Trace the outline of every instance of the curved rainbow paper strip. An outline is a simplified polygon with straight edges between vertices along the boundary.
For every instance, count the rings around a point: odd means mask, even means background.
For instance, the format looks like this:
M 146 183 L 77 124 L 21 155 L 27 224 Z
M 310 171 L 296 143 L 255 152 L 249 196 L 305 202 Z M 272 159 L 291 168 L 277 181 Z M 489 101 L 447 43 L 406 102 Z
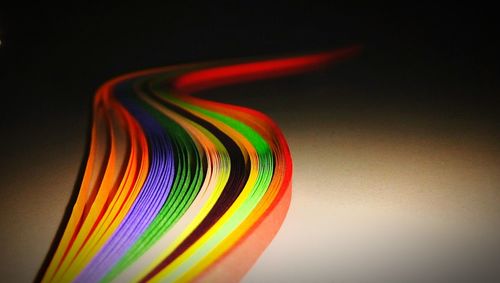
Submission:
M 187 281 L 200 280 L 232 282 L 238 280 L 246 273 L 278 231 L 285 217 L 291 198 L 292 161 L 286 140 L 280 130 L 268 117 L 254 110 L 205 100 L 191 96 L 195 92 L 224 85 L 302 72 L 354 54 L 359 48 L 353 47 L 330 52 L 289 58 L 237 63 L 226 66 L 216 63 L 193 64 L 154 69 L 133 73 L 116 78 L 104 84 L 97 92 L 93 106 L 93 121 L 89 155 L 79 193 L 63 234 L 44 274 L 42 282 L 153 281 Z

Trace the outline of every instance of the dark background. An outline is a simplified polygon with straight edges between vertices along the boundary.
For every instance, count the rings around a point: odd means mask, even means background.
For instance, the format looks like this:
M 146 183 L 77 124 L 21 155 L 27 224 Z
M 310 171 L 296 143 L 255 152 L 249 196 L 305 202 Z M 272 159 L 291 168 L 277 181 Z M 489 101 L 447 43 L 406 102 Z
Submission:
M 100 83 L 118 74 L 147 67 L 212 59 L 308 52 L 326 50 L 353 44 L 362 44 L 365 48 L 365 71 L 379 80 L 418 85 L 422 81 L 454 87 L 454 94 L 442 93 L 447 98 L 470 100 L 475 103 L 497 102 L 498 84 L 496 79 L 499 72 L 497 43 L 498 33 L 495 10 L 490 7 L 474 7 L 468 4 L 435 4 L 427 6 L 415 3 L 386 6 L 362 3 L 348 7 L 329 1 L 318 3 L 306 1 L 301 4 L 249 1 L 220 4 L 191 1 L 138 1 L 131 3 L 124 1 L 74 1 L 67 3 L 41 1 L 35 4 L 27 3 L 11 7 L 2 4 L 0 12 L 1 67 L 0 71 L 2 99 L 13 107 L 2 107 L 2 121 L 9 121 L 20 107 L 14 107 L 21 103 L 30 110 L 24 115 L 14 115 L 18 119 L 40 118 L 59 115 L 75 107 L 60 107 L 83 96 L 88 97 Z M 465 98 L 463 88 L 480 89 L 473 97 Z
M 2 5 L 0 12 L 0 92 L 3 100 L 2 117 L 3 149 L 23 143 L 25 137 L 56 123 L 71 123 L 81 115 L 88 115 L 91 97 L 96 88 L 104 81 L 119 74 L 148 67 L 205 60 L 320 51 L 361 43 L 365 51 L 357 70 L 359 76 L 342 79 L 375 87 L 434 88 L 442 90 L 431 94 L 424 90 L 418 98 L 403 92 L 397 93 L 389 91 L 384 99 L 388 102 L 407 99 L 432 102 L 428 106 L 451 103 L 457 107 L 474 104 L 471 115 L 492 115 L 499 104 L 497 30 L 494 9 L 482 6 L 478 8 L 463 4 L 448 5 L 440 4 L 424 5 L 415 3 L 392 6 L 363 3 L 346 7 L 329 1 L 325 4 L 306 1 L 300 4 L 269 2 L 247 1 L 219 4 L 191 1 L 137 1 L 131 4 L 124 1 L 76 1 L 64 3 L 42 1 L 34 4 Z M 496 115 L 487 119 L 498 120 Z
M 460 139 L 459 133 L 487 133 L 488 143 L 500 142 L 500 96 L 497 15 L 492 7 L 457 4 L 451 5 L 439 4 L 425 5 L 418 2 L 387 6 L 363 3 L 347 7 L 330 1 L 323 3 L 307 1 L 303 3 L 245 1 L 224 3 L 185 1 L 138 1 L 131 3 L 124 1 L 67 1 L 66 3 L 46 2 L 0 6 L 0 32 L 1 158 L 2 184 L 0 197 L 14 203 L 12 196 L 30 194 L 43 179 L 35 179 L 43 172 L 51 172 L 51 166 L 63 166 L 55 161 L 71 155 L 67 162 L 83 158 L 86 134 L 91 113 L 91 101 L 98 86 L 110 78 L 131 71 L 158 66 L 218 59 L 296 54 L 328 50 L 358 44 L 363 45 L 363 53 L 338 68 L 290 79 L 285 78 L 251 85 L 246 92 L 289 92 L 288 107 L 304 114 L 296 124 L 280 124 L 287 129 L 304 130 L 308 120 L 312 125 L 323 118 L 322 131 L 327 133 L 333 124 L 328 121 L 334 117 L 346 120 L 381 120 L 364 124 L 366 129 L 388 123 L 402 128 L 420 127 L 424 134 L 439 132 L 446 136 Z M 6 246 L 17 236 L 13 225 L 23 213 L 36 213 L 36 208 L 27 212 L 2 211 L 2 241 Z M 278 107 L 284 101 L 276 96 L 266 99 L 266 106 L 249 95 L 235 100 L 256 108 L 280 109 L 277 114 L 269 113 L 273 119 L 292 115 Z M 318 113 L 314 113 L 317 106 L 307 102 L 309 90 L 322 100 Z M 69 166 L 67 180 L 75 180 L 77 164 Z M 227 101 L 232 94 L 222 92 L 215 98 Z M 53 197 L 46 195 L 31 199 L 32 204 Z M 328 92 L 350 94 L 345 96 L 323 95 Z M 49 244 L 45 242 L 38 253 L 43 254 Z M 11 263 L 13 267 L 22 269 L 23 263 Z M 52 236 L 53 226 L 43 233 Z M 58 182 L 51 179 L 45 185 L 50 186 Z M 18 182 L 35 176 L 32 182 Z M 67 194 L 58 202 L 67 203 Z M 323 113 L 330 112 L 341 113 L 336 116 Z M 240 92 L 245 93 L 245 88 L 234 88 Z M 294 138 L 292 132 L 291 139 L 293 153 Z M 18 252 L 13 248 L 5 254 Z

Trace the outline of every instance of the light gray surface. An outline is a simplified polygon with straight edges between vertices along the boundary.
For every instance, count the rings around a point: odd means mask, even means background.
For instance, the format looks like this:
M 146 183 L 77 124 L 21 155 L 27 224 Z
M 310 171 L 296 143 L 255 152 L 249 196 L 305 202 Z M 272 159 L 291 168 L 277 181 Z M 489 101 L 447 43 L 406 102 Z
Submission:
M 483 275 L 490 279 L 490 273 L 498 273 L 499 260 L 500 194 L 500 146 L 486 132 L 474 131 L 466 133 L 444 134 L 435 130 L 432 125 L 409 127 L 396 123 L 384 123 L 361 121 L 342 121 L 332 113 L 320 112 L 324 119 L 304 120 L 282 115 L 277 119 L 287 136 L 294 160 L 293 196 L 289 213 L 281 230 L 259 261 L 247 276 L 245 282 L 463 282 L 487 282 L 477 276 Z M 306 116 L 311 112 L 298 107 L 292 111 L 297 117 Z
M 268 114 L 280 125 L 290 145 L 294 162 L 293 193 L 291 207 L 282 229 L 244 281 L 251 282 L 449 282 L 492 273 L 498 264 L 500 213 L 500 143 L 490 124 L 466 114 L 457 119 L 454 113 L 463 113 L 445 105 L 430 109 L 423 104 L 401 100 L 386 105 L 379 101 L 386 91 L 398 92 L 406 89 L 371 89 L 368 82 L 362 88 L 354 82 L 341 83 L 344 70 L 355 76 L 355 67 L 346 70 L 343 64 L 336 71 L 212 91 L 208 96 L 258 109 Z M 32 280 L 45 256 L 68 201 L 84 154 L 87 114 L 77 117 L 75 122 L 58 120 L 31 134 L 24 151 L 7 156 L 11 171 L 2 179 L 0 228 L 2 257 L 0 275 L 13 281 L 27 282 Z M 408 96 L 418 97 L 420 90 L 408 90 Z M 76 113 L 86 113 L 87 109 L 75 107 Z

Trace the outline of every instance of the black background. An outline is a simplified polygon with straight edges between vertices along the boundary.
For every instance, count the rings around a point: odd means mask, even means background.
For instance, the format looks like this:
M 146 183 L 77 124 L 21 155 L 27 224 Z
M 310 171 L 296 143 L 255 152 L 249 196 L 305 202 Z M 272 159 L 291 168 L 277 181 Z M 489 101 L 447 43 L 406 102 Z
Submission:
M 8 129 L 29 127 L 36 119 L 42 128 L 53 120 L 71 121 L 74 111 L 86 113 L 89 109 L 81 109 L 82 100 L 87 108 L 94 91 L 102 82 L 116 75 L 139 69 L 176 63 L 229 58 L 321 51 L 361 43 L 365 49 L 362 66 L 358 69 L 359 75 L 384 84 L 402 84 L 408 87 L 446 87 L 438 96 L 422 98 L 439 101 L 452 99 L 456 105 L 476 103 L 479 112 L 498 104 L 498 53 L 496 42 L 498 37 L 494 9 L 487 7 L 474 7 L 464 4 L 447 5 L 441 4 L 424 5 L 415 3 L 386 6 L 362 3 L 348 7 L 331 2 L 317 3 L 307 1 L 303 3 L 243 1 L 217 4 L 191 1 L 137 1 L 131 4 L 124 1 L 77 1 L 62 3 L 44 1 L 3 7 L 0 11 L 0 69 L 2 104 L 2 126 Z
M 19 156 L 12 148 L 24 148 L 27 141 L 47 136 L 43 133 L 75 125 L 81 126 L 82 116 L 88 117 L 93 93 L 100 84 L 114 76 L 135 70 L 172 64 L 217 59 L 302 53 L 326 50 L 357 44 L 364 45 L 364 52 L 353 72 L 338 79 L 385 93 L 378 103 L 417 102 L 424 108 L 443 107 L 447 109 L 458 109 L 458 114 L 484 120 L 494 131 L 498 130 L 499 83 L 497 79 L 499 72 L 497 41 L 498 35 L 495 8 L 483 6 L 474 7 L 469 4 L 438 4 L 424 5 L 417 2 L 387 6 L 363 3 L 347 7 L 331 1 L 321 3 L 306 1 L 302 3 L 245 1 L 224 3 L 187 1 L 138 1 L 131 3 L 124 1 L 69 1 L 64 3 L 42 1 L 12 5 L 2 5 L 0 12 L 0 92 L 2 99 L 1 121 L 4 165 Z M 371 97 L 359 96 L 351 98 L 368 104 Z M 50 144 L 56 140 L 45 140 Z

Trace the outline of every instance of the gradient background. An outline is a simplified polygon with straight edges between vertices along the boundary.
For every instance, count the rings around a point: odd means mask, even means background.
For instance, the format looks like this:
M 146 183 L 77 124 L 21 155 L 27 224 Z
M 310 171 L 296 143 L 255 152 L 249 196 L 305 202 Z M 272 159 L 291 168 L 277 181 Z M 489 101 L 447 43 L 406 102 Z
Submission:
M 488 7 L 424 5 L 410 4 L 386 7 L 373 4 L 345 7 L 333 3 L 273 4 L 250 1 L 221 5 L 191 2 L 145 1 L 133 4 L 111 1 L 107 4 L 79 1 L 62 6 L 52 3 L 0 7 L 0 86 L 1 103 L 0 274 L 2 280 L 27 282 L 34 278 L 50 246 L 78 180 L 86 149 L 92 96 L 100 84 L 116 75 L 149 67 L 206 60 L 304 53 L 362 44 L 365 50 L 360 56 L 309 74 L 205 91 L 205 97 L 262 110 L 279 124 L 288 140 L 294 162 L 293 196 L 289 213 L 280 232 L 244 280 L 251 282 L 498 282 L 500 275 L 500 101 L 498 43 L 494 10 Z

